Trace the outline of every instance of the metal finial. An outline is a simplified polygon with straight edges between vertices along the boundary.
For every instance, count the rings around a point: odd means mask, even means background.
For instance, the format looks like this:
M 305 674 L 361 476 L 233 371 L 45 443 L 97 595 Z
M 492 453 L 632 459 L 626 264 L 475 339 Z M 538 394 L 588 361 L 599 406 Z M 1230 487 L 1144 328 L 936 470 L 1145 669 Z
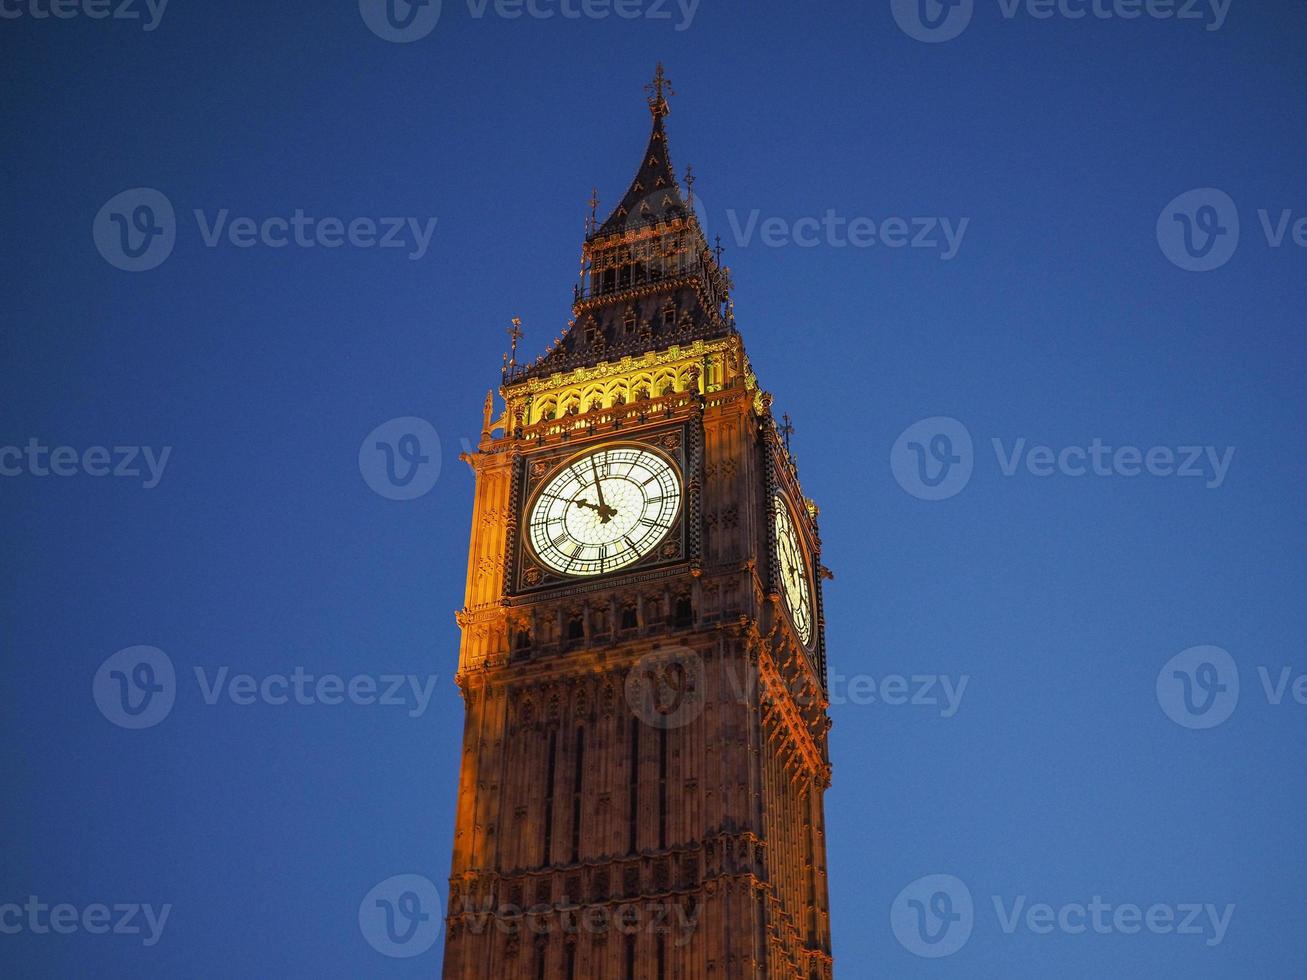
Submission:
M 587 234 L 592 234 L 597 226 L 597 209 L 600 203 L 597 192 L 597 187 L 592 187 L 592 192 L 588 202 L 590 209 L 590 213 L 587 222 Z
M 517 362 L 516 357 L 518 345 L 523 336 L 523 332 L 521 328 L 521 319 L 518 317 L 513 317 L 511 321 L 512 325 L 507 331 L 511 341 L 511 359 L 507 362 L 516 367 Z
M 790 446 L 791 436 L 794 434 L 795 430 L 790 417 L 787 412 L 782 414 L 783 423 L 779 428 L 782 435 L 787 453 L 790 453 Z
M 655 117 L 666 116 L 670 111 L 667 99 L 668 95 L 674 96 L 676 94 L 666 76 L 663 64 L 659 61 L 656 67 L 656 71 L 653 81 L 645 86 L 645 90 L 649 93 L 649 105 L 651 112 Z

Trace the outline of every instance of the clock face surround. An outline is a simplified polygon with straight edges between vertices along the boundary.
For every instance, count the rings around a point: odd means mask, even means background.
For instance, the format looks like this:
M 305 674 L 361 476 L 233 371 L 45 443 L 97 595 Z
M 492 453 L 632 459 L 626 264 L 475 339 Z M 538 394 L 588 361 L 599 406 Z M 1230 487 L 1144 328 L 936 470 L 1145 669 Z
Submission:
M 614 444 L 587 451 L 565 462 L 545 481 L 528 508 L 528 541 L 538 560 L 554 572 L 570 576 L 596 576 L 624 568 L 649 554 L 665 539 L 679 515 L 683 496 L 680 474 L 670 459 L 648 447 L 636 444 Z
M 793 523 L 788 506 L 780 494 L 773 497 L 774 527 L 781 591 L 796 631 L 802 644 L 808 647 L 812 637 L 812 623 L 811 600 L 808 573 L 798 535 Z

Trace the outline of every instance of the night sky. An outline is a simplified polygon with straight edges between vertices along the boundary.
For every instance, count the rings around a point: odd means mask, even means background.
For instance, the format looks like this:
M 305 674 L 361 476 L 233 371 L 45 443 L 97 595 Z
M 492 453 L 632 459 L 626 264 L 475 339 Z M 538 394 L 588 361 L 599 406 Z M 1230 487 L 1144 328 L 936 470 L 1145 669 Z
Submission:
M 821 508 L 835 781 L 825 800 L 837 977 L 1298 978 L 1307 974 L 1304 752 L 1307 730 L 1304 320 L 1307 198 L 1303 146 L 1307 6 L 1282 0 L 982 0 L 822 4 L 667 0 L 399 3 L 218 3 L 73 0 L 0 0 L 0 284 L 0 663 L 1 833 L 0 974 L 15 977 L 433 977 L 440 968 L 439 927 L 418 956 L 392 957 L 358 910 L 393 875 L 447 887 L 462 714 L 455 673 L 472 498 L 471 472 L 457 457 L 479 435 L 484 394 L 497 384 L 511 316 L 521 317 L 532 358 L 566 326 L 592 185 L 604 218 L 637 169 L 650 125 L 643 87 L 661 58 L 675 90 L 667 125 L 678 174 L 690 163 L 709 236 L 722 236 L 740 330 L 762 384 L 793 419 L 801 482 Z M 389 438 L 404 460 L 428 457 L 416 481 L 390 486 L 367 445 Z M 119 689 L 155 692 L 124 711 Z

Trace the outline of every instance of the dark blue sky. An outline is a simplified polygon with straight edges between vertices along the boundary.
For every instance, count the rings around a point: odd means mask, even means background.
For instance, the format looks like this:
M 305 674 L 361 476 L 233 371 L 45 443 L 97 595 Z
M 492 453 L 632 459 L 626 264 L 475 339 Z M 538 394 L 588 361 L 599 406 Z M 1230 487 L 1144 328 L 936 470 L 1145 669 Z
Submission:
M 34 17 L 30 0 L 0 0 L 1 207 L 0 420 L 4 778 L 0 903 L 172 905 L 161 936 L 33 933 L 25 913 L 1 916 L 0 972 L 15 977 L 433 976 L 441 944 L 410 960 L 382 957 L 359 931 L 359 902 L 390 875 L 447 876 L 462 706 L 453 682 L 472 496 L 460 440 L 475 439 L 512 315 L 522 316 L 533 356 L 565 325 L 591 184 L 610 207 L 635 171 L 649 126 L 641 88 L 661 57 L 677 92 L 668 126 L 676 167 L 694 166 L 710 232 L 723 235 L 740 328 L 762 382 L 793 417 L 803 484 L 822 507 L 829 651 L 835 696 L 827 839 L 838 977 L 1299 977 L 1307 973 L 1302 769 L 1307 707 L 1293 699 L 1293 679 L 1306 670 L 1303 325 L 1307 257 L 1293 224 L 1306 215 L 1303 4 L 1238 0 L 1198 19 L 1123 16 L 1105 0 L 1092 12 L 978 0 L 957 38 L 928 44 L 900 28 L 890 3 L 635 5 L 636 18 L 519 17 L 447 0 L 434 31 L 407 44 L 371 32 L 356 3 L 169 3 L 152 31 L 143 20 Z M 1021 896 L 1033 903 L 1235 907 L 1221 936 L 1034 929 L 1003 925 Z M 211 679 L 226 674 L 414 675 L 405 705 L 207 702 L 194 670 Z M 437 219 L 426 248 L 205 243 L 222 212 L 235 219 Z M 106 202 L 135 187 L 158 190 L 177 213 L 173 251 L 150 271 L 126 272 L 103 258 L 91 229 Z M 890 454 L 908 426 L 940 415 L 957 420 L 974 443 L 971 480 L 948 500 L 923 500 L 896 481 Z M 946 959 L 918 957 L 890 926 L 904 887 L 928 873 L 955 876 L 975 900 L 971 938 Z M 386 500 L 359 473 L 359 445 L 377 425 L 413 415 L 438 432 L 440 472 L 428 494 Z M 175 704 L 157 726 L 129 731 L 97 709 L 112 653 L 142 644 L 161 649 L 176 672 Z M 1170 659 L 1199 644 L 1225 650 L 1179 664 L 1209 694 L 1239 675 L 1238 706 L 1213 728 L 1186 728 Z M 96 476 L 98 447 L 172 447 L 159 478 Z M 957 708 L 883 702 L 887 674 L 967 684 Z M 1103 475 L 1070 475 L 1094 441 L 1155 452 L 1154 475 L 1107 455 Z M 895 219 L 965 230 L 955 248 L 893 247 Z M 1220 479 L 1158 475 L 1190 445 L 1229 462 Z M 31 443 L 76 450 L 62 478 L 28 462 Z M 1237 214 L 1239 246 L 1218 269 L 1190 272 L 1211 235 L 1227 253 Z M 819 230 L 827 214 L 877 232 L 868 246 Z M 929 426 L 898 444 L 909 487 L 916 453 L 935 447 Z M 1005 465 L 1019 440 L 1053 450 Z

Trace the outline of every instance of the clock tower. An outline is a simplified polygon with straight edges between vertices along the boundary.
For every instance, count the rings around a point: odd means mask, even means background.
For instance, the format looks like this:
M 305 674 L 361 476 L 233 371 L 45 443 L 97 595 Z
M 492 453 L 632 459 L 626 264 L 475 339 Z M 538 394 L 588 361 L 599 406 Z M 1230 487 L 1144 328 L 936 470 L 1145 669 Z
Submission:
M 668 83 L 660 67 L 649 91 L 652 131 L 634 181 L 602 225 L 592 207 L 569 326 L 539 359 L 518 364 L 519 323 L 502 371 L 502 413 L 488 394 L 479 446 L 465 457 L 476 478 L 458 675 L 465 713 L 443 972 L 446 980 L 739 980 L 832 977 L 823 800 L 830 778 L 821 566 L 816 504 L 803 496 L 788 445 L 790 426 L 777 426 L 735 326 L 728 271 L 708 246 L 694 210 L 692 178 L 676 180 L 667 148 Z

